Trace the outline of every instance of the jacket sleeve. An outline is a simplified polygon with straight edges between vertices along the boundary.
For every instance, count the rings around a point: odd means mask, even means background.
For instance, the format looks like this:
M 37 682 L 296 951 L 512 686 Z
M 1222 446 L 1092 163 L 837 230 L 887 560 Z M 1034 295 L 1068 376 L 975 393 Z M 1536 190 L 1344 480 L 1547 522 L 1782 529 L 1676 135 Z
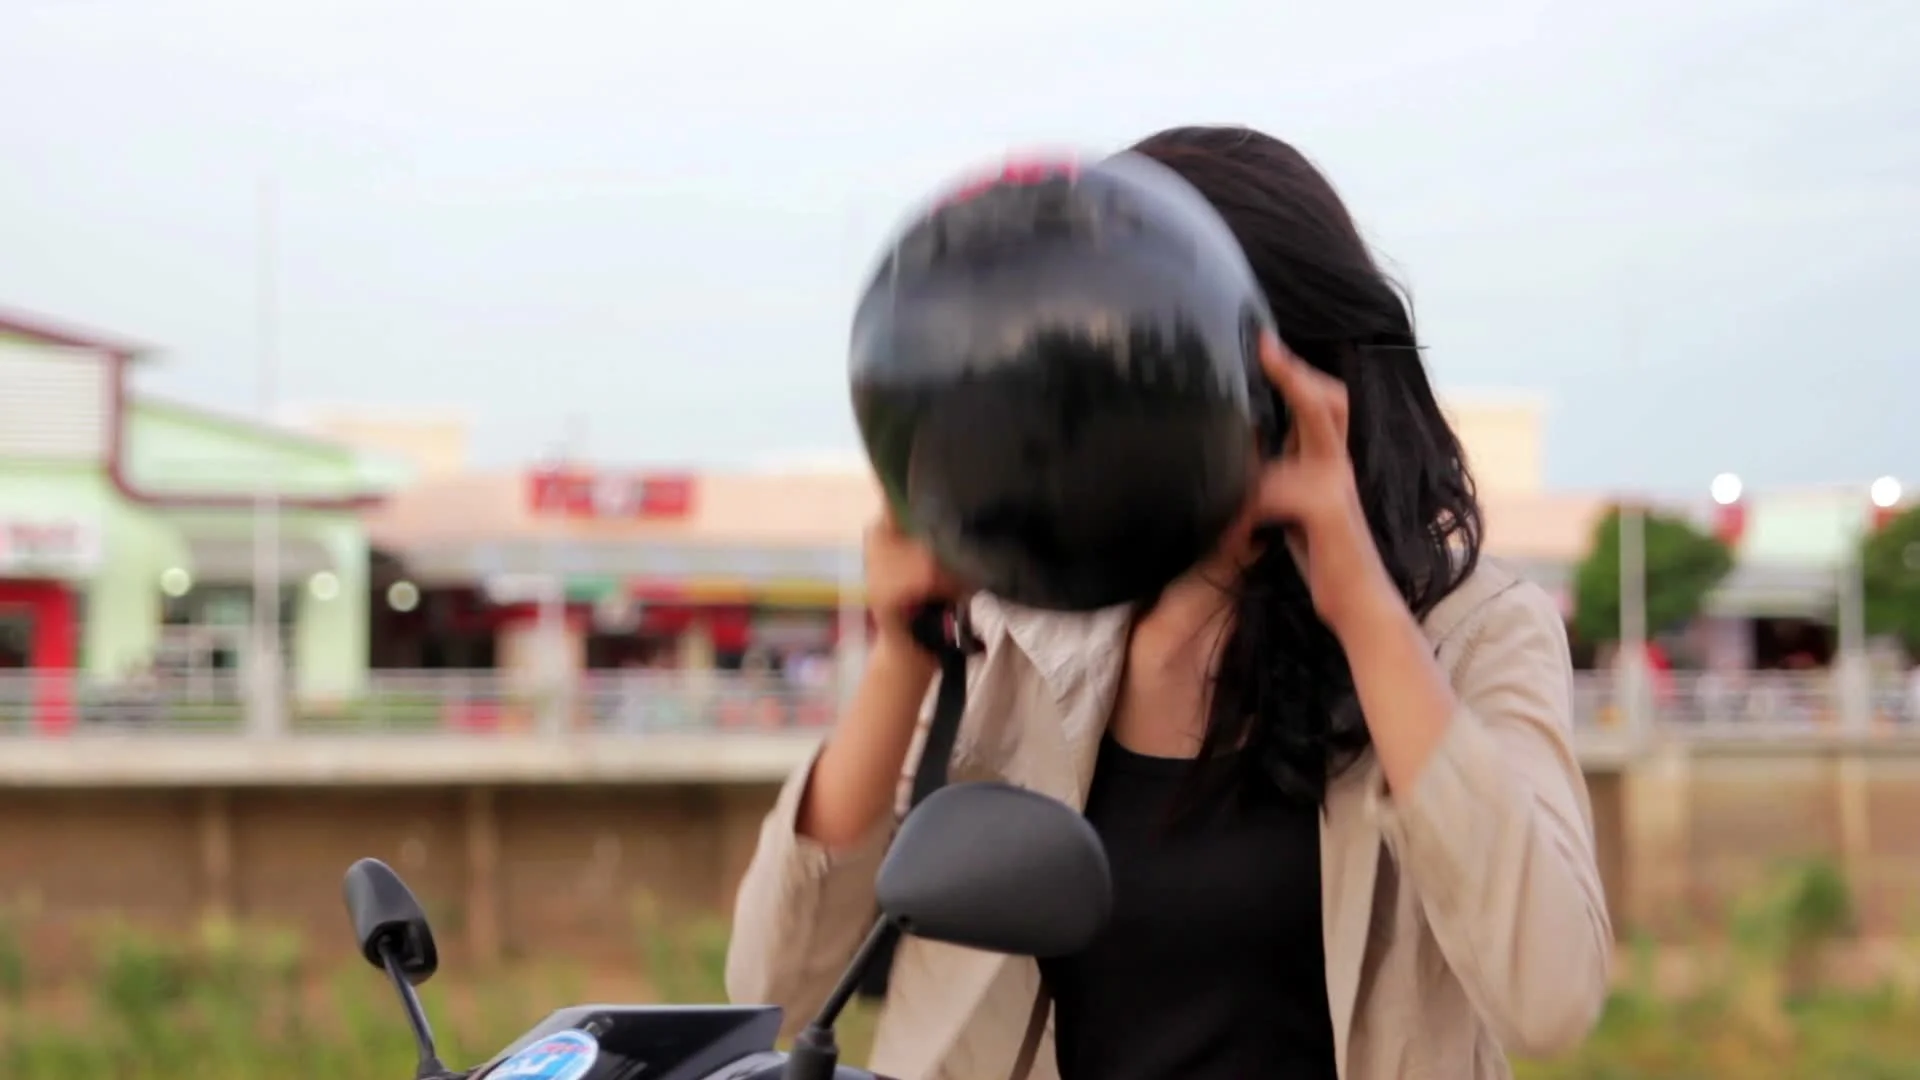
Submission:
M 1463 631 L 1451 678 L 1458 706 L 1447 731 L 1410 791 L 1395 798 L 1377 790 L 1379 820 L 1386 843 L 1423 910 L 1436 942 L 1475 1006 L 1509 1052 L 1525 1056 L 1554 1055 L 1574 1048 L 1594 1026 L 1608 994 L 1613 938 L 1595 852 L 1590 804 L 1580 764 L 1571 743 L 1571 665 L 1564 621 L 1546 593 L 1523 583 L 1502 591 Z
M 725 977 L 729 999 L 737 1003 L 780 1005 L 784 1010 L 783 1031 L 789 1035 L 803 1027 L 825 1000 L 877 917 L 875 881 L 910 788 L 910 777 L 920 755 L 933 698 L 931 693 L 921 711 L 919 730 L 910 748 L 894 815 L 883 817 L 859 843 L 834 852 L 796 832 L 797 815 L 818 751 L 786 780 L 761 828 L 756 849 L 737 892 Z

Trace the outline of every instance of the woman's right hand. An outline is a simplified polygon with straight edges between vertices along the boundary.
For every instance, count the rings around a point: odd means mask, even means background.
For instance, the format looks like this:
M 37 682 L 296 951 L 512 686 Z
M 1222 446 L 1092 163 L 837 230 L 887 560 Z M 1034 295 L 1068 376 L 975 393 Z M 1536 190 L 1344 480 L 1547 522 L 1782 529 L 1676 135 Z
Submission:
M 884 516 L 869 528 L 865 538 L 866 596 L 879 630 L 851 703 L 815 761 L 796 818 L 796 832 L 834 850 L 856 844 L 892 813 L 899 783 L 924 699 L 940 667 L 937 658 L 913 640 L 911 624 L 923 605 L 960 601 L 965 593 L 939 566 L 926 545 L 902 531 L 890 516 Z
M 867 601 L 878 628 L 878 646 L 891 650 L 919 650 L 912 636 L 911 623 L 926 604 L 959 601 L 964 592 L 959 583 L 941 568 L 930 549 L 923 542 L 902 530 L 888 511 L 866 529 L 864 552 Z

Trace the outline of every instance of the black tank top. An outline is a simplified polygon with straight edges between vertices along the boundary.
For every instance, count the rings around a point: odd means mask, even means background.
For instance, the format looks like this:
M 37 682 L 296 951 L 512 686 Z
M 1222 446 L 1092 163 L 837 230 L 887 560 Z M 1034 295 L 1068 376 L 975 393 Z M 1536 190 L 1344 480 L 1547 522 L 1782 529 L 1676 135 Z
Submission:
M 1322 934 L 1317 807 L 1288 800 L 1268 784 L 1224 792 L 1184 811 L 1174 805 L 1191 761 L 1140 756 L 1108 739 L 1101 748 L 1085 814 L 1107 845 L 1115 889 L 1114 917 L 1101 938 L 1081 954 L 1041 962 L 1043 979 L 1054 1000 L 1057 1055 L 1061 1080 L 1336 1080 Z

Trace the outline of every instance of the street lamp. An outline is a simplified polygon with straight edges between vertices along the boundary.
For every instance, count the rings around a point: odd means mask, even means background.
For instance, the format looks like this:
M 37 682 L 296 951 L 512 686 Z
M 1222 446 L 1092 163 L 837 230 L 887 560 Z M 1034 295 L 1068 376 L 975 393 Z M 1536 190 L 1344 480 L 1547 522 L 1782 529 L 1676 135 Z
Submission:
M 392 583 L 386 591 L 386 599 L 389 607 L 395 612 L 406 613 L 413 611 L 419 605 L 420 595 L 418 587 L 409 581 L 402 580 Z
M 1736 473 L 1724 472 L 1714 477 L 1709 486 L 1709 494 L 1714 505 L 1713 522 L 1714 533 L 1721 541 L 1731 547 L 1737 547 L 1744 533 L 1745 523 L 1745 510 L 1741 502 L 1744 492 L 1744 483 Z
M 1872 482 L 1869 489 L 1869 497 L 1875 507 L 1882 510 L 1892 509 L 1899 504 L 1902 494 L 1902 486 L 1899 480 L 1892 476 L 1881 476 Z
M 308 591 L 312 598 L 321 602 L 328 602 L 337 598 L 340 592 L 340 583 L 337 575 L 330 571 L 323 570 L 312 574 L 308 580 Z

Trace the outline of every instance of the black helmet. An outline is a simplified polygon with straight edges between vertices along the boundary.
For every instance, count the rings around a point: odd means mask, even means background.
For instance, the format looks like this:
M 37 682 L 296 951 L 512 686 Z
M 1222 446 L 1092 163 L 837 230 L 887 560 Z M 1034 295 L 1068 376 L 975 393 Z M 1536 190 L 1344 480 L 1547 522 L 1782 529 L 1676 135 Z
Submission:
M 1081 165 L 1066 161 L 1017 164 L 953 193 L 906 227 L 888 250 L 856 309 L 850 352 L 853 407 L 865 446 L 899 522 L 926 540 L 945 567 L 978 587 L 1021 605 L 1081 611 L 1150 598 L 1212 550 L 1244 505 L 1255 476 L 1256 444 L 1271 448 L 1278 433 L 1277 404 L 1258 374 L 1257 337 L 1273 323 L 1262 293 L 1232 233 L 1206 200 L 1171 169 L 1135 153 Z

